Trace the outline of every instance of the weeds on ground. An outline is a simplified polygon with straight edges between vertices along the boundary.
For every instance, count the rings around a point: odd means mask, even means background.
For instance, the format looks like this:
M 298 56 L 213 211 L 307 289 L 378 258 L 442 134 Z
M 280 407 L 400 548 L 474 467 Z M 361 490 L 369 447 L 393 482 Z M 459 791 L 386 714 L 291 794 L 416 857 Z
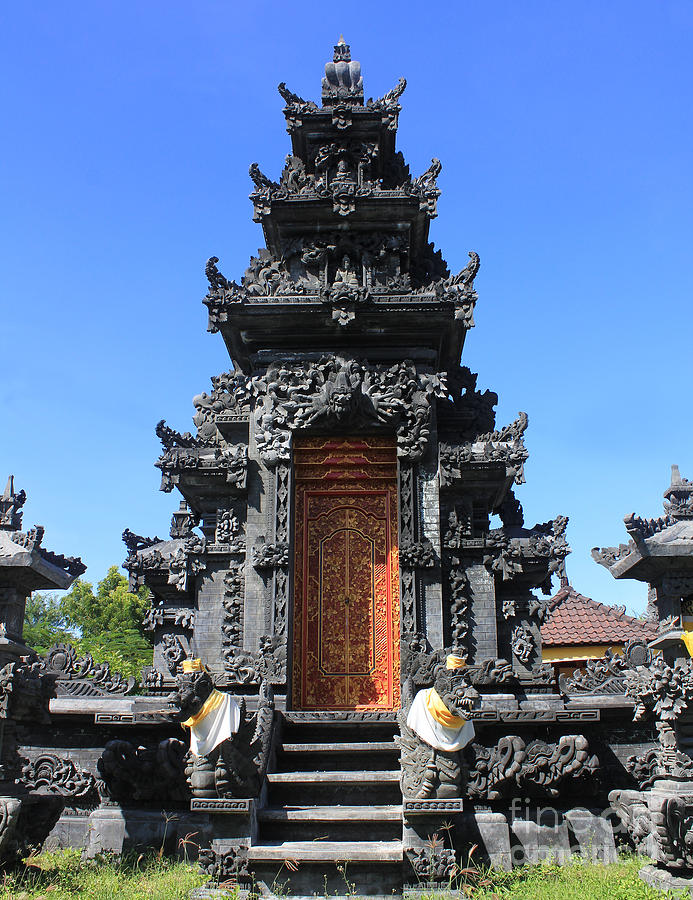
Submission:
M 70 898 L 87 898 L 91 900 L 145 900 L 187 900 L 190 891 L 208 880 L 192 866 L 152 853 L 119 857 L 105 854 L 92 861 L 82 861 L 80 850 L 62 850 L 28 857 L 23 863 L 0 876 L 0 899 L 5 900 L 66 900 Z
M 460 869 L 451 880 L 449 891 L 421 892 L 420 900 L 443 900 L 452 896 L 473 898 L 473 900 L 554 900 L 670 900 L 688 898 L 688 892 L 670 892 L 665 894 L 646 885 L 639 877 L 638 871 L 651 860 L 629 855 L 612 864 L 594 863 L 575 859 L 564 865 L 548 862 L 536 865 L 518 867 L 509 873 L 469 863 Z

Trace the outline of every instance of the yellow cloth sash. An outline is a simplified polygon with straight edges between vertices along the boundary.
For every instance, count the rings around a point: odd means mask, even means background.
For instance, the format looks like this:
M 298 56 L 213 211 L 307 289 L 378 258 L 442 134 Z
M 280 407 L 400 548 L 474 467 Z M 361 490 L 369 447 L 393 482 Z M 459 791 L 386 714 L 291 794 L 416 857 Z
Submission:
M 454 715 L 449 711 L 442 699 L 433 686 L 427 693 L 426 700 L 426 708 L 431 715 L 437 722 L 445 727 L 453 729 L 460 729 L 465 723 L 466 719 Z
M 198 713 L 181 723 L 183 727 L 187 727 L 191 728 L 199 723 L 209 714 L 217 709 L 223 703 L 225 694 L 216 689 L 214 689 L 202 706 Z
M 680 638 L 684 644 L 689 655 L 689 656 L 693 657 L 693 632 L 683 631 Z

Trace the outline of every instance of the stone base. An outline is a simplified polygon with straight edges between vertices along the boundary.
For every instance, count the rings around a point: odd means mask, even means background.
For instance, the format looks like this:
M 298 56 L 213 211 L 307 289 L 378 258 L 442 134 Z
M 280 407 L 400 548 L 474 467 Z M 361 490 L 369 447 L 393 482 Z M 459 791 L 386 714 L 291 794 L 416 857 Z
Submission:
M 461 816 L 456 831 L 458 841 L 468 848 L 477 844 L 482 858 L 477 853 L 471 861 L 472 866 L 481 862 L 487 863 L 497 870 L 510 871 L 513 866 L 513 859 L 511 851 L 510 832 L 506 816 L 501 813 L 488 811 L 480 811 Z M 466 866 L 467 862 L 463 849 L 462 856 L 462 866 Z
M 642 880 L 653 888 L 663 891 L 675 891 L 688 890 L 693 897 L 693 872 L 681 870 L 682 874 L 678 875 L 671 870 L 666 869 L 653 865 L 648 865 L 639 870 L 639 875 Z
M 575 856 L 595 862 L 616 862 L 617 855 L 612 827 L 608 821 L 584 808 L 576 808 L 561 812 L 547 808 L 543 810 L 538 809 L 535 817 L 510 819 L 513 866 L 548 862 L 554 862 L 560 865 L 566 864 Z

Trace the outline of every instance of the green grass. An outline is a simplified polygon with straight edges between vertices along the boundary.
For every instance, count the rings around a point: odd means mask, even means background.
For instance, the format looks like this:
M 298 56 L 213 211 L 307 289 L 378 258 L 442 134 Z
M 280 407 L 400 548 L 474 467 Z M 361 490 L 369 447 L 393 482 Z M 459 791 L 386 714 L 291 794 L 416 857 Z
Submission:
M 27 865 L 0 876 L 0 899 L 5 900 L 63 900 L 67 898 L 89 898 L 93 900 L 187 900 L 190 890 L 205 883 L 205 877 L 198 874 L 194 865 L 159 858 L 155 855 L 106 860 L 95 863 L 82 863 L 79 851 L 66 850 L 30 858 Z M 521 868 L 508 873 L 485 870 L 468 870 L 456 896 L 469 897 L 475 900 L 504 900 L 511 897 L 520 900 L 655 900 L 685 896 L 677 893 L 663 894 L 648 887 L 638 878 L 638 871 L 648 860 L 627 856 L 617 863 L 608 866 L 577 861 L 565 866 L 550 864 Z M 444 900 L 446 893 L 422 893 L 421 900 Z
M 94 900 L 187 900 L 190 890 L 207 882 L 205 876 L 198 874 L 196 866 L 151 855 L 146 856 L 107 859 L 96 862 L 82 862 L 80 850 L 64 850 L 29 858 L 27 864 L 0 876 L 0 899 L 7 900 L 62 900 L 66 898 L 88 898 Z
M 651 860 L 633 857 L 622 857 L 618 863 L 606 865 L 584 862 L 577 859 L 563 866 L 552 863 L 517 868 L 509 873 L 485 870 L 472 870 L 467 877 L 462 877 L 458 895 L 467 896 L 476 900 L 504 900 L 510 898 L 521 900 L 614 900 L 664 900 L 668 898 L 688 897 L 687 893 L 662 893 L 651 888 L 640 879 L 637 872 Z M 429 894 L 422 895 L 422 900 L 443 900 L 444 894 Z

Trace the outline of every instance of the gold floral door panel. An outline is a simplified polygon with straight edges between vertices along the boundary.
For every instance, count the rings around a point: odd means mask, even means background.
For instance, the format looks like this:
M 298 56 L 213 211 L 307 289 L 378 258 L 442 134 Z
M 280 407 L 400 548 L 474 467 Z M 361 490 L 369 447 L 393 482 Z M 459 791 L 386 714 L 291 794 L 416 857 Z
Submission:
M 309 710 L 386 710 L 399 708 L 399 579 L 397 537 L 397 463 L 395 439 L 369 437 L 348 439 L 306 438 L 294 442 L 295 522 L 293 661 L 293 708 Z

